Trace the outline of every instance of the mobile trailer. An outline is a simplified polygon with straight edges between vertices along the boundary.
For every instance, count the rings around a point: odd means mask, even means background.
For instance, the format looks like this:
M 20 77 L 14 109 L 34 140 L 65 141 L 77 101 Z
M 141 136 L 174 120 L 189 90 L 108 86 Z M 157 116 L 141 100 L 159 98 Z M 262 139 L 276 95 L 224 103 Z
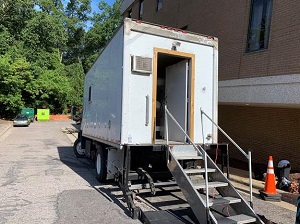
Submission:
M 164 181 L 173 177 L 185 196 L 199 222 L 204 224 L 208 221 L 220 223 L 228 217 L 217 217 L 211 210 L 216 202 L 209 201 L 209 188 L 218 188 L 218 194 L 236 213 L 229 218 L 243 221 L 243 223 L 260 223 L 260 219 L 234 188 L 212 160 L 206 154 L 203 148 L 207 148 L 217 143 L 217 128 L 208 120 L 202 119 L 202 111 L 217 124 L 218 42 L 217 38 L 192 33 L 168 27 L 155 25 L 126 18 L 121 26 L 86 75 L 85 79 L 83 115 L 79 137 L 74 145 L 75 154 L 79 157 L 84 156 L 95 160 L 96 176 L 100 182 L 110 179 L 116 180 L 122 189 L 133 218 L 139 217 L 140 209 L 135 206 L 132 189 L 149 188 L 154 195 L 155 188 L 171 182 Z M 206 193 L 201 196 L 199 189 L 204 189 Z M 195 177 L 201 178 L 195 182 Z

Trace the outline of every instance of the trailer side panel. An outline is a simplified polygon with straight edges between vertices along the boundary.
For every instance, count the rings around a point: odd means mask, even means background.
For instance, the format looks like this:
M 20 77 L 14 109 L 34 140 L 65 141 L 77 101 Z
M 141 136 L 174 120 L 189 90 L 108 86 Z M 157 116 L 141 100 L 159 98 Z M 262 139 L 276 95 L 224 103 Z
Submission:
M 121 128 L 121 111 L 122 97 L 123 75 L 123 71 L 122 67 L 123 61 L 123 26 L 113 38 L 103 51 L 100 56 L 87 74 L 85 79 L 84 110 L 82 125 L 83 136 L 115 143 L 120 144 Z

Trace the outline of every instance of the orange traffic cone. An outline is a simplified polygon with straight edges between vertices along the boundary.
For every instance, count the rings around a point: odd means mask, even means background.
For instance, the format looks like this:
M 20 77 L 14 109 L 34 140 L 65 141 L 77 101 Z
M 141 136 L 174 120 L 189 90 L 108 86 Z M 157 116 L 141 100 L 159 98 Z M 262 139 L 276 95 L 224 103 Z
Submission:
M 260 195 L 264 200 L 271 201 L 281 201 L 281 195 L 277 193 L 275 181 L 275 177 L 273 164 L 273 160 L 272 156 L 269 156 L 267 172 L 265 182 L 265 186 L 264 190 L 260 190 Z

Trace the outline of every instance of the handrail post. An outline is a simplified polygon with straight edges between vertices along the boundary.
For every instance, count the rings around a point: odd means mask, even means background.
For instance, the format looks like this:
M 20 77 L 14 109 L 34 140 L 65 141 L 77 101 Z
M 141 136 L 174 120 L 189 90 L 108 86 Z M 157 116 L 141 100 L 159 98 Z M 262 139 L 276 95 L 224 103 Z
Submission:
M 167 110 L 167 105 L 165 105 L 165 127 L 166 131 L 165 129 L 166 139 L 167 145 L 169 145 L 169 141 L 168 130 L 168 125 Z
M 209 199 L 208 184 L 208 179 L 207 164 L 207 153 L 204 149 L 204 158 L 205 174 L 205 181 L 206 197 L 206 210 L 207 220 L 209 220 Z
M 169 142 L 168 129 L 168 125 L 167 110 L 167 105 L 164 106 L 165 116 L 164 114 L 165 118 L 164 117 L 165 124 L 165 128 L 164 132 L 166 136 L 166 141 L 168 149 L 167 152 L 167 163 L 171 162 L 170 161 L 169 150 Z
M 204 131 L 203 118 L 203 112 L 201 108 L 200 107 L 201 117 L 201 122 L 202 134 L 203 144 L 204 146 L 204 140 L 205 142 L 204 137 Z
M 248 151 L 248 155 L 249 169 L 249 179 L 250 195 L 250 205 L 252 209 L 253 207 L 253 196 L 252 181 L 252 162 L 251 155 L 251 151 Z

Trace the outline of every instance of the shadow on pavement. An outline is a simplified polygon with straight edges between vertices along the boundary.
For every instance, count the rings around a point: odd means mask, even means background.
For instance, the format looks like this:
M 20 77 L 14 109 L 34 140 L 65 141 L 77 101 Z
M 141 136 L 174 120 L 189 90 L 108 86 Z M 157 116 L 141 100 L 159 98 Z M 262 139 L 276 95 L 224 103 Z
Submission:
M 93 188 L 109 201 L 115 204 L 122 209 L 125 214 L 130 218 L 130 213 L 124 202 L 123 194 L 120 189 L 116 184 L 111 182 L 104 184 L 97 181 L 95 177 L 95 170 L 93 161 L 85 158 L 76 158 L 73 152 L 73 147 L 69 146 L 64 146 L 62 147 L 57 147 L 59 155 L 60 161 L 66 165 L 71 169 L 77 174 L 89 183 L 92 188 Z M 171 200 L 170 205 L 168 202 L 164 201 L 151 202 L 147 200 L 151 193 L 149 192 L 141 194 L 142 198 L 156 208 L 161 211 L 160 207 L 171 205 L 177 204 L 183 204 L 186 202 L 174 194 L 171 194 L 177 191 L 173 189 L 171 192 L 167 192 L 166 190 L 158 191 L 156 196 L 172 195 L 176 200 Z M 181 208 L 177 209 L 171 209 L 165 210 L 171 213 L 180 218 L 183 223 L 197 223 L 195 216 L 190 208 Z M 276 224 L 269 221 L 264 216 L 260 216 L 266 224 Z M 255 198 L 259 195 L 254 194 Z
M 99 185 L 99 183 L 92 174 L 95 172 L 94 165 L 92 161 L 84 158 L 79 158 L 81 159 L 76 158 L 73 152 L 73 147 L 69 146 L 64 146 L 66 147 L 57 147 L 57 148 L 59 155 L 60 161 L 62 162 L 70 168 L 76 173 L 84 179 L 92 186 Z
M 92 188 L 93 188 L 105 197 L 109 201 L 114 203 L 123 210 L 126 215 L 130 217 L 130 212 L 120 201 L 120 199 L 123 199 L 123 195 L 117 195 L 113 193 L 121 191 L 115 183 L 109 182 L 106 184 L 100 183 L 96 180 L 95 175 L 95 169 L 93 161 L 85 158 L 76 158 L 73 152 L 73 147 L 69 146 L 64 147 L 57 147 L 58 152 L 60 161 L 66 165 L 71 169 L 77 174 L 89 183 Z
M 72 124 L 73 127 L 78 131 L 80 131 L 80 123 L 75 123 L 77 124 Z

